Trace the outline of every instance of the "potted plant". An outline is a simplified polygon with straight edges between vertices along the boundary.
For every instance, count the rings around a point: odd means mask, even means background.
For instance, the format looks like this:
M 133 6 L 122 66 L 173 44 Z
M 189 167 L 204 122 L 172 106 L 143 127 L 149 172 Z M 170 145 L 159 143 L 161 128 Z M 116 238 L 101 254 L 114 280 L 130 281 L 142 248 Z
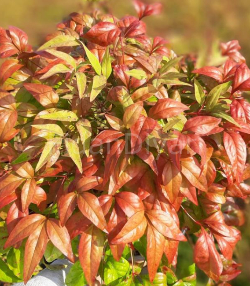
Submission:
M 195 265 L 206 273 L 209 279 L 208 285 L 228 285 L 240 272 L 238 263 L 233 260 L 233 250 L 242 236 L 236 227 L 243 223 L 234 198 L 245 199 L 250 193 L 250 187 L 245 182 L 250 176 L 250 169 L 247 159 L 249 153 L 250 115 L 250 105 L 244 92 L 250 90 L 250 72 L 236 40 L 220 45 L 225 60 L 221 66 L 196 68 L 195 58 L 178 56 L 166 46 L 166 41 L 159 37 L 151 38 L 146 35 L 146 25 L 142 19 L 160 12 L 161 4 L 148 5 L 136 0 L 134 4 L 138 16 L 127 16 L 119 19 L 110 14 L 102 14 L 96 11 L 92 14 L 72 13 L 67 20 L 59 24 L 55 33 L 48 36 L 46 42 L 34 51 L 29 44 L 27 35 L 17 27 L 0 28 L 0 58 L 8 58 L 1 64 L 0 75 L 0 163 L 0 207 L 5 215 L 1 216 L 0 280 L 8 282 L 22 281 L 26 283 L 41 265 L 54 269 L 49 263 L 64 256 L 74 263 L 66 279 L 66 285 L 196 285 Z M 176 277 L 174 270 L 177 263 L 179 242 L 193 245 L 194 264 L 189 267 L 187 277 Z

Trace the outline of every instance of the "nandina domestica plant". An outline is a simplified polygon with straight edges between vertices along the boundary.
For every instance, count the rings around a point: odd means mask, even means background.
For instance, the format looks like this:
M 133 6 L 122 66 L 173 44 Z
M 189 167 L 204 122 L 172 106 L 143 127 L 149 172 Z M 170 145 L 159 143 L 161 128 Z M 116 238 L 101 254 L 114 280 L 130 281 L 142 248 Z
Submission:
M 7 214 L 0 220 L 1 234 L 0 263 L 5 272 L 0 279 L 9 282 L 24 280 L 26 284 L 35 271 L 39 271 L 38 265 L 45 265 L 64 255 L 74 263 L 66 279 L 67 285 L 196 285 L 195 265 L 209 277 L 208 285 L 230 285 L 228 281 L 240 274 L 239 264 L 233 260 L 233 250 L 242 236 L 236 227 L 243 224 L 242 215 L 235 198 L 245 199 L 250 193 L 250 187 L 245 182 L 250 176 L 250 167 L 247 163 L 250 133 L 250 105 L 244 92 L 250 90 L 250 72 L 236 40 L 220 45 L 225 60 L 222 66 L 195 68 L 195 60 L 190 57 L 178 57 L 166 45 L 166 41 L 159 37 L 151 38 L 146 35 L 146 26 L 142 19 L 160 12 L 161 4 L 146 5 L 139 1 L 134 2 L 138 16 L 126 16 L 121 19 L 95 11 L 92 15 L 75 13 L 58 25 L 58 31 L 48 36 L 47 41 L 35 51 L 28 44 L 28 36 L 16 27 L 0 28 L 0 58 L 9 58 L 1 65 L 0 76 L 0 163 L 0 208 Z M 178 246 L 181 241 L 194 246 L 194 262 L 187 277 L 178 280 L 174 272 L 178 259 Z M 133 257 L 138 252 L 142 258 L 139 262 Z M 141 274 L 143 267 L 147 267 L 148 274 Z

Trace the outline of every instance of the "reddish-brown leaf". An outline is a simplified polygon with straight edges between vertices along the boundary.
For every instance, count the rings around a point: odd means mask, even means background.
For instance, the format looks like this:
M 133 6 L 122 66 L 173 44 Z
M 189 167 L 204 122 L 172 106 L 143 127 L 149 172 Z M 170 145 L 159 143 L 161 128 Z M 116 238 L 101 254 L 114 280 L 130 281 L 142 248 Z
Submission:
M 141 201 L 140 197 L 135 194 L 131 192 L 121 192 L 117 194 L 116 194 L 115 198 L 117 203 L 123 211 L 128 217 L 130 217 L 139 211 L 143 211 L 144 210 L 144 206 L 142 201 Z
M 79 256 L 80 262 L 84 272 L 86 279 L 88 282 L 90 286 L 94 284 L 98 271 L 101 260 L 103 255 L 103 251 L 105 239 L 103 232 L 94 226 L 92 224 L 87 230 L 82 233 L 79 245 Z
M 242 178 L 245 167 L 247 155 L 246 143 L 245 142 L 239 133 L 233 132 L 224 132 L 223 140 L 226 152 L 228 156 L 231 163 L 234 175 L 237 182 L 240 183 L 242 180 Z
M 74 262 L 74 255 L 72 250 L 70 237 L 68 231 L 66 227 L 61 225 L 61 223 L 56 219 L 51 218 L 47 220 L 46 224 L 46 228 L 47 234 L 49 238 L 54 245 L 56 247 L 72 262 Z
M 34 170 L 32 166 L 29 162 L 25 162 L 25 163 L 18 164 L 13 166 L 13 170 L 21 177 L 26 179 L 30 179 L 34 177 Z
M 92 222 L 85 217 L 83 215 L 81 212 L 76 212 L 69 218 L 66 224 L 66 226 L 70 235 L 71 240 L 72 239 L 80 234 L 88 228 L 92 223 Z
M 148 224 L 147 231 L 147 261 L 149 276 L 151 282 L 153 282 L 156 273 L 158 268 L 164 251 L 165 243 L 165 239 L 163 235 L 159 232 L 150 224 Z
M 171 214 L 167 211 L 163 211 L 159 209 L 155 210 L 148 210 L 146 214 L 148 218 L 154 227 L 163 235 L 167 238 L 180 241 L 186 241 L 185 237 L 180 230 L 175 220 Z
M 133 104 L 127 107 L 124 113 L 123 118 L 123 122 L 126 128 L 129 128 L 134 125 L 137 121 L 143 109 L 143 104 L 140 100 L 139 102 Z
M 111 243 L 114 244 L 124 244 L 133 242 L 137 240 L 143 236 L 146 228 L 147 226 L 147 221 L 144 215 L 144 211 L 141 211 L 137 212 L 129 218 L 125 225 L 124 225 L 119 233 L 112 239 Z
M 12 59 L 8 59 L 10 60 L 7 60 L 1 65 L 0 70 L 0 86 L 2 86 L 8 78 L 10 78 L 16 71 L 20 69 L 23 65 L 19 64 L 18 60 Z
M 230 112 L 233 118 L 237 120 L 237 119 L 242 121 L 245 123 L 250 123 L 250 104 L 244 99 L 234 99 L 231 104 L 230 107 Z
M 43 223 L 39 225 L 29 237 L 27 241 L 25 246 L 24 261 L 24 271 L 23 275 L 24 283 L 26 284 L 31 277 L 36 267 L 40 262 L 43 256 L 47 246 L 48 238 L 46 231 L 45 224 Z
M 153 154 L 148 150 L 145 148 L 141 148 L 141 150 L 135 154 L 137 155 L 137 156 L 141 158 L 144 162 L 148 164 L 155 173 L 157 175 L 158 173 L 156 161 Z
M 167 161 L 164 167 L 162 174 L 162 182 L 164 190 L 166 193 L 168 198 L 171 203 L 174 203 L 178 196 L 180 189 L 182 181 L 182 176 L 180 172 L 176 166 L 170 161 Z
M 46 85 L 34 83 L 24 83 L 24 87 L 28 90 L 27 91 L 31 93 L 38 102 L 46 108 L 55 107 L 59 99 L 59 96 L 54 91 L 52 88 L 52 87 Z
M 168 260 L 168 263 L 174 265 L 176 265 L 177 261 L 177 257 L 178 251 L 179 241 L 177 241 L 166 239 L 165 242 L 164 252 Z
M 110 150 L 107 155 L 105 162 L 105 167 L 103 184 L 105 185 L 108 181 L 110 177 L 113 173 L 119 158 L 121 155 L 124 149 L 125 145 L 125 141 L 122 139 L 119 140 L 115 142 L 114 142 Z
M 213 78 L 219 82 L 223 82 L 223 73 L 221 68 L 219 68 L 211 66 L 207 66 L 205 67 L 201 67 L 203 68 L 193 70 L 192 73 L 202 74 L 203 75 Z
M 24 181 L 24 179 L 18 176 L 16 176 L 12 174 L 6 175 L 1 177 L 0 180 L 0 194 L 1 198 L 2 198 L 14 192 Z
M 188 158 L 183 158 L 181 161 L 181 171 L 182 173 L 192 185 L 202 191 L 206 192 L 207 190 L 207 183 L 205 175 L 202 173 L 200 167 L 196 164 L 194 159 L 191 157 L 186 157 Z
M 91 144 L 94 147 L 100 146 L 104 144 L 112 142 L 118 139 L 119 138 L 124 136 L 125 135 L 121 132 L 114 130 L 105 130 L 101 132 L 94 138 L 94 139 Z
M 36 204 L 41 211 L 42 211 L 46 208 L 47 204 L 47 195 L 46 193 L 42 188 L 37 186 L 35 190 L 34 197 L 33 195 L 32 203 Z
M 216 281 L 218 281 L 223 269 L 222 261 L 218 252 L 216 249 L 214 242 L 208 233 L 202 227 L 201 232 L 201 233 L 196 243 L 194 251 L 194 261 L 198 267 L 202 270 L 211 278 Z
M 162 4 L 160 3 L 149 4 L 145 4 L 142 2 L 138 0 L 133 0 L 134 6 L 138 15 L 138 18 L 141 19 L 144 17 L 152 15 L 157 15 L 161 13 L 162 9 Z
M 111 44 L 117 39 L 121 32 L 119 28 L 114 24 L 110 22 L 100 22 L 95 25 L 85 34 L 84 33 L 84 38 L 85 38 L 92 42 L 101 46 L 107 46 Z
M 76 190 L 79 194 L 80 193 L 93 189 L 102 183 L 102 178 L 97 176 L 86 176 L 82 177 L 81 177 L 74 182 L 73 182 Z
M 250 71 L 246 64 L 244 63 L 237 68 L 234 79 L 232 88 L 232 92 L 235 92 L 239 90 L 242 91 L 246 91 L 250 90 Z
M 37 214 L 31 214 L 21 219 L 12 231 L 9 236 L 5 244 L 5 248 L 12 246 L 21 241 L 25 238 L 29 236 L 36 230 L 38 226 L 42 224 L 46 219 L 43 215 Z
M 152 132 L 157 124 L 157 122 L 153 119 L 149 117 L 144 117 L 146 116 L 141 115 L 137 121 L 131 128 L 131 150 L 132 154 L 134 154 L 141 151 L 142 144 L 146 139 L 148 135 Z
M 177 101 L 169 98 L 164 98 L 166 99 L 159 99 L 157 103 L 149 110 L 149 116 L 154 119 L 161 119 L 170 118 L 179 114 L 186 110 L 190 109 L 185 105 L 180 102 Z
M 189 131 L 195 133 L 199 135 L 205 135 L 207 134 L 220 124 L 221 120 L 221 119 L 210 116 L 195 116 L 197 117 L 190 118 L 186 123 L 183 129 L 183 131 Z
M 70 192 L 70 193 L 62 195 L 59 200 L 58 204 L 58 208 L 61 224 L 64 226 L 69 218 L 72 214 L 76 207 L 77 201 L 77 197 L 75 192 Z
M 106 221 L 101 207 L 98 198 L 94 195 L 85 191 L 78 196 L 77 201 L 78 206 L 83 215 L 87 217 L 92 223 L 102 230 L 106 230 Z
M 33 179 L 27 179 L 25 183 L 22 188 L 21 196 L 22 210 L 24 213 L 28 208 L 31 203 L 32 203 L 36 190 L 37 184 L 36 186 L 36 181 Z
M 0 107 L 0 123 L 1 121 L 0 130 L 0 143 L 3 143 L 8 141 L 12 139 L 12 138 L 20 131 L 13 128 L 14 127 L 15 127 L 17 120 L 17 112 L 16 110 L 6 109 Z

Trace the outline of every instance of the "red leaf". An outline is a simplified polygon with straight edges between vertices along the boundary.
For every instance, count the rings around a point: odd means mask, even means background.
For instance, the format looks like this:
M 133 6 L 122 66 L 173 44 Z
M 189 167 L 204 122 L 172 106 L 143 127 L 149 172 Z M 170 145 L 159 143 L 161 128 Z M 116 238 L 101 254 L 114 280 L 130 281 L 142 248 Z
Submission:
M 233 118 L 237 120 L 237 119 L 242 121 L 245 123 L 250 123 L 250 104 L 244 99 L 234 99 L 231 104 L 230 107 L 230 112 Z
M 6 223 L 7 225 L 8 233 L 11 233 L 14 228 L 21 219 L 26 216 L 30 214 L 29 213 L 27 210 L 24 214 L 21 210 L 21 204 L 20 200 L 16 200 L 11 206 L 7 214 Z
M 168 238 L 175 240 L 182 241 L 186 241 L 185 237 L 180 230 L 176 222 L 170 212 L 159 210 L 160 209 L 156 210 L 148 210 L 146 214 L 148 218 L 154 227 L 163 235 Z
M 203 167 L 205 164 L 207 160 L 207 149 L 205 141 L 199 136 L 195 134 L 187 134 L 187 143 L 189 146 L 193 151 L 201 156 L 201 169 L 203 169 Z
M 236 181 L 239 183 L 242 181 L 242 178 L 245 167 L 247 155 L 246 145 L 243 139 L 240 134 L 232 132 L 224 132 L 223 142 L 224 142 L 225 149 L 231 163 Z
M 144 233 L 147 226 L 147 222 L 145 217 L 144 215 L 144 211 L 140 211 L 138 212 L 137 212 L 129 218 L 125 225 L 124 225 L 119 233 L 112 239 L 111 243 L 114 244 L 124 244 L 133 242 L 137 240 L 142 237 Z
M 142 144 L 146 139 L 148 135 L 152 132 L 157 124 L 157 122 L 153 119 L 149 117 L 144 117 L 146 116 L 141 115 L 136 123 L 130 128 L 131 132 L 131 153 L 134 154 L 140 151 L 141 149 Z
M 32 203 L 36 190 L 36 181 L 33 179 L 27 179 L 22 189 L 21 195 L 22 211 L 25 212 L 28 208 L 31 203 Z
M 58 208 L 61 224 L 64 226 L 69 218 L 72 214 L 75 209 L 77 201 L 76 193 L 74 192 L 70 192 L 70 193 L 62 195 L 59 200 L 58 204 Z
M 164 252 L 168 260 L 168 263 L 174 265 L 176 265 L 177 261 L 177 257 L 178 251 L 179 241 L 175 241 L 166 239 L 165 241 Z
M 180 162 L 181 155 L 184 148 L 186 147 L 187 143 L 187 136 L 183 134 L 178 131 L 174 131 L 173 134 L 177 137 L 169 140 L 167 140 L 167 145 L 168 153 L 171 159 L 175 165 L 179 170 L 181 169 Z
M 20 176 L 23 178 L 28 179 L 30 179 L 34 177 L 34 170 L 32 166 L 29 162 L 25 162 L 25 163 L 18 164 L 13 166 L 13 170 Z
M 24 83 L 24 87 L 28 90 L 27 91 L 31 93 L 38 102 L 46 108 L 55 107 L 59 99 L 58 95 L 54 91 L 52 88 L 52 87 L 46 85 L 34 83 Z
M 223 255 L 226 259 L 231 260 L 233 256 L 233 252 L 237 243 L 241 238 L 241 236 L 239 235 L 235 237 L 234 236 L 230 237 L 226 237 L 218 234 L 214 234 L 214 236 L 218 243 L 219 247 L 220 250 Z
M 8 174 L 10 175 L 6 175 L 2 177 L 1 176 L 0 183 L 0 197 L 2 198 L 14 192 L 24 181 L 24 179 L 19 177 L 12 174 Z
M 201 232 L 199 238 L 196 243 L 194 251 L 194 261 L 200 269 L 204 271 L 206 275 L 213 279 L 213 280 L 218 281 L 223 269 L 223 267 L 221 259 L 219 254 L 212 239 L 202 227 Z
M 54 245 L 56 247 L 72 262 L 74 262 L 74 255 L 72 251 L 70 237 L 68 231 L 66 227 L 61 225 L 61 224 L 57 219 L 53 219 L 51 218 L 47 220 L 46 225 L 46 230 L 49 238 Z
M 148 224 L 147 231 L 147 261 L 149 276 L 151 282 L 153 282 L 156 273 L 158 268 L 164 251 L 165 243 L 165 239 L 163 235 L 159 232 L 150 224 Z
M 121 132 L 114 130 L 105 130 L 101 132 L 94 138 L 94 139 L 91 144 L 94 147 L 100 146 L 104 144 L 112 142 L 118 139 L 119 138 L 124 136 L 125 135 Z
M 149 116 L 154 119 L 161 119 L 170 118 L 179 114 L 186 110 L 190 109 L 185 105 L 180 102 L 177 101 L 169 98 L 164 98 L 166 99 L 159 99 L 157 103 L 149 110 Z
M 0 86 L 2 86 L 8 78 L 10 78 L 16 71 L 20 69 L 23 65 L 19 64 L 18 65 L 18 61 L 14 59 L 11 59 L 4 61 L 0 68 Z
M 160 3 L 148 4 L 148 5 L 138 0 L 134 0 L 133 3 L 138 15 L 139 19 L 143 19 L 141 18 L 152 15 L 157 15 L 161 13 L 162 9 L 162 4 Z
M 136 37 L 140 35 L 144 35 L 146 32 L 146 24 L 144 22 L 136 20 L 137 21 L 134 21 L 129 25 L 127 29 L 124 30 L 124 37 L 129 38 L 131 38 Z
M 250 90 L 250 71 L 246 64 L 241 64 L 237 69 L 235 75 L 232 88 L 232 92 L 235 92 L 239 90 L 242 91 L 246 91 Z
M 195 133 L 199 135 L 205 135 L 210 132 L 221 123 L 221 119 L 210 116 L 195 116 L 197 117 L 190 118 L 186 123 L 183 129 L 183 131 L 189 131 Z
M 110 209 L 111 209 L 113 201 L 113 197 L 109 195 L 101 195 L 98 199 L 100 203 L 100 205 L 102 208 L 104 215 L 105 217 L 108 214 Z
M 31 214 L 21 219 L 12 231 L 9 236 L 6 242 L 4 247 L 6 248 L 14 245 L 25 238 L 29 236 L 36 230 L 38 226 L 42 224 L 46 219 L 43 215 L 37 214 Z
M 83 215 L 87 217 L 92 223 L 102 230 L 106 230 L 106 220 L 105 220 L 103 212 L 97 197 L 96 196 L 92 194 L 87 192 L 83 192 L 78 196 L 77 203 L 79 208 Z
M 44 222 L 40 225 L 39 225 L 29 237 L 27 241 L 25 246 L 24 263 L 24 272 L 23 277 L 25 285 L 31 277 L 36 267 L 40 262 L 45 252 L 48 240 L 48 239 Z
M 121 192 L 117 194 L 116 194 L 115 198 L 117 203 L 126 215 L 129 217 L 133 216 L 136 212 L 145 210 L 144 209 L 144 206 L 142 201 L 141 201 L 140 197 L 135 194 L 131 192 Z
M 36 204 L 41 211 L 42 211 L 46 208 L 47 204 L 47 195 L 45 191 L 41 188 L 40 187 L 36 187 L 34 195 L 32 201 L 32 203 Z
M 88 228 L 92 223 L 92 222 L 85 217 L 83 215 L 81 212 L 78 212 L 74 214 L 67 220 L 66 226 L 70 235 L 71 239 L 72 239 L 80 234 Z
M 221 68 L 219 68 L 211 66 L 207 66 L 205 67 L 201 67 L 203 68 L 193 70 L 192 73 L 200 74 L 213 78 L 219 82 L 223 82 L 223 74 Z
M 103 184 L 105 185 L 108 181 L 110 177 L 113 173 L 119 158 L 122 153 L 125 146 L 125 141 L 122 139 L 119 140 L 115 142 L 114 143 L 111 148 L 107 155 L 105 162 L 105 167 Z
M 144 162 L 148 164 L 155 173 L 157 175 L 158 173 L 156 161 L 153 154 L 145 148 L 142 148 L 138 153 L 137 151 L 136 155 L 141 158 Z
M 114 24 L 109 22 L 99 22 L 90 29 L 84 36 L 84 38 L 85 38 L 92 42 L 101 46 L 107 46 L 113 43 L 119 36 L 121 32 L 119 28 Z
M 103 255 L 103 251 L 105 239 L 103 232 L 94 226 L 92 224 L 86 231 L 82 233 L 79 245 L 79 256 L 80 262 L 82 267 L 87 281 L 88 281 L 89 285 L 94 285 L 95 280 L 97 275 L 100 263 Z

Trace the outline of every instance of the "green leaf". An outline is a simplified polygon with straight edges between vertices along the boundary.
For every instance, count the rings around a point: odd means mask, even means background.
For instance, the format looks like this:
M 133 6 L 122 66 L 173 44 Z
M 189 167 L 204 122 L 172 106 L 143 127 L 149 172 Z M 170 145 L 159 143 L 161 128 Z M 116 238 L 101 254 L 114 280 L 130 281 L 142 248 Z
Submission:
M 39 115 L 39 118 L 53 120 L 64 121 L 68 122 L 77 121 L 78 119 L 77 115 L 73 112 L 68 110 L 50 109 L 45 110 L 49 112 L 49 113 L 41 115 Z
M 62 141 L 62 139 L 60 138 L 54 138 L 46 142 L 46 143 L 43 150 L 35 169 L 36 172 L 44 166 L 53 154 L 55 150 L 60 148 Z
M 62 137 L 63 137 L 64 133 L 60 126 L 59 126 L 55 124 L 40 124 L 36 125 L 31 125 L 35 128 L 41 130 L 45 130 L 58 135 Z
M 197 80 L 195 78 L 194 83 L 195 93 L 195 97 L 198 103 L 201 105 L 203 104 L 205 98 L 205 94 L 203 88 Z
M 76 62 L 74 58 L 68 54 L 60 51 L 49 49 L 50 50 L 46 50 L 46 52 L 51 54 L 63 60 L 75 69 L 76 69 Z
M 7 227 L 6 226 L 6 222 L 4 221 L 0 221 L 0 254 L 3 254 L 4 253 L 8 251 L 8 250 L 4 249 L 4 245 L 7 239 L 8 235 Z M 1 255 L 0 256 L 1 258 Z
M 21 280 L 17 278 L 9 268 L 5 262 L 1 259 L 0 260 L 0 281 L 10 283 L 16 282 L 20 282 Z
M 219 118 L 222 118 L 235 125 L 240 128 L 242 127 L 233 119 L 235 118 L 233 118 L 225 112 L 221 111 L 219 111 L 215 113 L 213 111 L 212 115 Z
M 172 59 L 165 63 L 163 67 L 161 68 L 159 73 L 162 74 L 163 74 L 169 70 L 171 68 L 177 64 L 182 58 L 183 57 L 178 57 L 173 59 Z
M 70 157 L 76 165 L 81 173 L 82 173 L 82 164 L 79 149 L 78 145 L 73 139 L 67 138 L 65 140 L 65 145 L 68 153 Z
M 29 154 L 28 154 L 24 152 L 22 153 L 13 161 L 12 162 L 11 164 L 13 165 L 25 162 L 27 162 L 30 158 Z
M 47 72 L 42 76 L 41 75 L 40 79 L 46 79 L 56 74 L 61 73 L 66 73 L 70 71 L 71 71 L 71 69 L 65 65 L 63 64 L 58 64 L 54 66 Z
M 76 75 L 77 86 L 79 94 L 79 98 L 83 98 L 84 97 L 84 93 L 86 88 L 86 80 L 87 82 L 85 74 L 80 72 L 77 72 Z
M 225 94 L 230 86 L 231 86 L 232 82 L 228 82 L 221 84 L 215 87 L 211 90 L 207 96 L 206 103 L 206 110 L 212 110 L 216 105 L 221 95 Z
M 138 250 L 140 253 L 140 254 L 146 258 L 146 250 L 147 242 L 146 237 L 144 234 L 140 239 L 134 242 L 133 244 L 137 251 Z
M 92 130 L 90 122 L 86 119 L 81 119 L 81 120 L 77 122 L 76 126 L 78 131 L 80 135 L 81 140 L 85 154 L 88 156 L 89 156 L 90 143 L 91 141 Z
M 67 286 L 83 286 L 87 284 L 86 278 L 85 278 L 79 259 L 71 268 L 68 274 L 67 274 L 65 282 Z
M 92 102 L 98 95 L 106 85 L 107 80 L 105 76 L 101 75 L 96 75 L 95 77 L 94 75 L 93 81 L 92 88 L 90 96 L 90 101 Z
M 153 283 L 152 284 L 149 280 L 149 276 L 148 275 L 144 275 L 140 276 L 142 277 L 143 285 L 146 286 L 156 285 L 161 286 L 167 286 L 167 278 L 165 274 L 161 273 L 156 273 Z
M 104 281 L 106 285 L 108 285 L 114 281 L 116 281 L 118 278 L 118 274 L 112 264 L 107 262 L 106 264 L 105 262 L 104 275 Z
M 7 263 L 9 268 L 13 271 L 14 275 L 21 279 L 23 279 L 23 275 L 24 259 L 23 261 L 24 255 L 24 246 L 18 249 L 12 248 L 11 248 L 7 256 Z
M 48 242 L 44 255 L 45 258 L 48 263 L 52 262 L 57 259 L 61 256 L 62 256 L 62 255 L 61 251 L 56 248 L 51 242 Z
M 100 74 L 101 76 L 102 68 L 100 64 L 99 61 L 94 54 L 90 52 L 88 48 L 83 44 L 82 44 L 83 46 L 89 61 L 93 68 L 99 76 Z
M 109 258 L 108 256 L 107 262 L 112 263 L 112 264 L 116 271 L 118 276 L 118 278 L 122 277 L 126 275 L 130 269 L 130 265 L 128 261 L 123 257 L 118 261 L 116 261 L 111 255 Z
M 79 45 L 79 43 L 76 39 L 75 37 L 68 35 L 59 35 L 52 39 L 47 42 L 41 46 L 38 50 L 38 51 L 43 50 L 50 48 L 62 47 L 69 46 L 71 46 L 70 47 Z
M 105 52 L 105 54 L 102 61 L 102 74 L 108 79 L 110 76 L 112 72 L 111 59 L 111 57 L 109 52 L 109 48 L 108 46 Z
M 128 75 L 133 77 L 139 80 L 146 79 L 147 77 L 147 76 L 146 72 L 140 69 L 133 69 L 125 72 L 127 73 L 125 74 L 129 74 Z

